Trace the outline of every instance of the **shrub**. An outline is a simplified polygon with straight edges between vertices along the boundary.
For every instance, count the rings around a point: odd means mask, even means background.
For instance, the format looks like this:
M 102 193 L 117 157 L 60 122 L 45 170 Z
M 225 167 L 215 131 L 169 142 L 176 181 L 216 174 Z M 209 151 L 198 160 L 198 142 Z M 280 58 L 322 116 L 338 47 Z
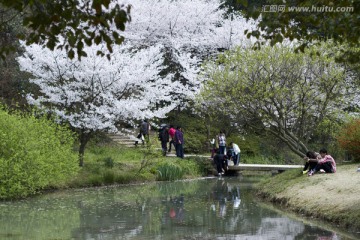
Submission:
M 75 139 L 72 132 L 66 128 L 58 125 L 44 117 L 36 118 L 32 115 L 26 116 L 22 116 L 18 113 L 10 114 L 0 107 L 0 167 L 1 171 L 0 180 L 0 199 L 7 199 L 25 197 L 47 187 L 59 185 L 77 172 L 78 168 L 77 164 L 78 160 L 77 154 L 72 150 Z
M 108 157 L 104 159 L 104 163 L 105 167 L 109 168 L 113 168 L 114 166 L 114 160 L 110 157 Z
M 103 175 L 103 179 L 105 184 L 113 184 L 115 181 L 115 175 L 114 171 L 110 170 L 105 170 L 107 171 L 104 171 Z
M 340 146 L 355 158 L 353 159 L 360 162 L 360 120 L 358 117 L 357 119 L 353 119 L 349 122 L 343 126 L 339 132 L 337 139 Z
M 157 178 L 158 181 L 170 181 L 177 180 L 182 178 L 184 174 L 184 172 L 181 167 L 171 162 L 165 162 L 161 164 L 160 164 L 157 169 L 158 173 Z

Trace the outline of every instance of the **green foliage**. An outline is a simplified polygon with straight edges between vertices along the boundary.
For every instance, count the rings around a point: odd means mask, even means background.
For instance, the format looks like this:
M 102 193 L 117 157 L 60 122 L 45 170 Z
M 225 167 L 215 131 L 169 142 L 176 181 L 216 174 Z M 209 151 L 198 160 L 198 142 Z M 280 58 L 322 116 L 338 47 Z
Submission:
M 108 157 L 104 159 L 104 165 L 109 168 L 113 168 L 114 166 L 114 160 L 110 157 Z
M 124 39 L 118 32 L 125 30 L 125 23 L 130 22 L 130 6 L 124 7 L 117 4 L 110 8 L 110 0 L 99 0 L 79 2 L 75 0 L 59 1 L 46 1 L 40 0 L 30 1 L 14 0 L 10 1 L 4 0 L 0 0 L 0 7 L 5 11 L 10 10 L 14 13 L 0 21 L 0 31 L 3 32 L 9 28 L 13 18 L 19 15 L 23 17 L 22 25 L 28 29 L 17 36 L 24 39 L 27 44 L 37 43 L 43 45 L 52 50 L 56 47 L 60 47 L 66 49 L 69 58 L 74 58 L 76 54 L 79 59 L 88 55 L 83 51 L 84 45 L 100 44 L 102 42 L 106 43 L 107 49 L 109 53 L 105 55 L 110 58 L 113 44 L 121 44 Z M 0 54 L 4 57 L 10 50 L 14 50 L 11 45 L 4 48 L 0 47 Z M 64 37 L 64 44 L 59 41 L 59 36 Z M 106 54 L 100 50 L 99 55 L 104 55 Z M 95 32 L 92 28 L 100 30 Z
M 350 85 L 345 82 L 347 72 L 334 60 L 335 50 L 333 45 L 329 43 L 317 48 L 308 49 L 304 54 L 294 54 L 293 48 L 285 46 L 265 47 L 258 51 L 245 48 L 238 48 L 219 57 L 217 62 L 205 65 L 205 73 L 206 83 L 199 98 L 203 102 L 208 103 L 208 111 L 217 110 L 218 115 L 230 116 L 237 125 L 252 133 L 262 134 L 265 132 L 269 133 L 286 144 L 296 155 L 303 156 L 307 150 L 307 143 L 313 136 L 314 131 L 324 119 L 336 120 L 343 113 L 345 106 L 344 101 L 351 96 L 345 93 Z M 313 53 L 320 50 L 323 54 L 319 56 Z
M 192 153 L 196 154 L 203 153 L 206 149 L 206 136 L 198 132 L 197 132 L 195 128 L 189 128 L 184 137 L 186 137 L 185 141 L 185 146 L 184 151 L 187 153 Z
M 333 41 L 341 44 L 346 42 L 350 47 L 359 46 L 360 26 L 360 2 L 351 0 L 334 1 L 322 0 L 315 1 L 309 0 L 293 0 L 289 1 L 275 0 L 268 0 L 260 6 L 255 7 L 243 5 L 242 12 L 247 17 L 259 20 L 258 29 L 251 31 L 246 31 L 248 37 L 253 36 L 259 39 L 254 48 L 259 48 L 265 41 L 269 41 L 272 46 L 279 42 L 281 43 L 284 39 L 297 40 L 300 44 L 297 50 L 302 51 L 314 42 L 325 41 L 332 39 Z M 359 62 L 359 55 L 357 51 L 352 51 L 348 49 L 341 54 L 345 57 L 339 60 L 355 63 Z M 285 7 L 284 11 L 280 10 L 270 11 L 271 4 L 276 7 L 281 6 Z
M 337 139 L 340 146 L 345 150 L 352 155 L 357 162 L 360 162 L 360 119 L 358 118 L 354 118 L 343 126 L 340 130 Z
M 177 180 L 185 178 L 190 178 L 198 176 L 202 176 L 206 175 L 210 172 L 212 167 L 209 165 L 210 161 L 199 158 L 188 158 L 190 159 L 184 158 L 186 159 L 181 159 L 169 160 L 167 159 L 164 161 L 159 162 L 156 168 L 157 177 L 156 179 L 160 181 L 170 181 Z
M 25 197 L 47 187 L 57 186 L 63 183 L 77 172 L 77 155 L 72 151 L 74 142 L 74 136 L 67 128 L 55 124 L 54 122 L 43 117 L 37 118 L 32 115 L 26 116 L 22 116 L 19 114 L 10 114 L 3 109 L 0 109 L 0 169 L 2 169 L 0 177 L 0 199 L 4 199 Z
M 172 111 L 168 115 L 167 121 L 175 127 L 180 126 L 182 127 L 184 135 L 184 153 L 201 153 L 209 151 L 207 141 L 207 133 L 206 124 L 203 118 L 197 115 L 192 112 L 193 109 L 187 108 L 180 112 L 176 110 Z
M 162 163 L 157 167 L 158 174 L 157 177 L 158 182 L 159 181 L 169 181 L 178 180 L 182 178 L 184 174 L 184 170 L 179 166 L 175 164 L 172 162 L 167 161 Z
M 161 179 L 166 180 L 199 177 L 207 174 L 203 167 L 204 165 L 195 159 L 187 159 L 165 158 L 161 155 L 161 151 L 155 150 L 151 147 L 126 148 L 118 145 L 109 143 L 104 145 L 101 140 L 97 145 L 93 140 L 89 145 L 89 149 L 85 157 L 86 163 L 81 169 L 78 175 L 72 179 L 66 184 L 70 187 L 78 187 L 101 186 L 115 184 L 121 184 L 154 181 L 159 179 L 159 169 L 162 175 Z M 104 162 L 108 162 L 112 167 L 107 166 Z M 156 139 L 151 139 L 152 143 Z M 169 167 L 164 163 L 169 163 Z
M 110 170 L 108 170 L 104 172 L 103 175 L 104 183 L 107 184 L 113 184 L 115 181 L 115 176 L 116 176 L 114 171 Z
M 251 164 L 278 164 L 282 165 L 283 164 L 287 164 L 284 158 L 271 156 L 257 155 L 247 156 L 249 155 L 241 155 L 240 163 Z

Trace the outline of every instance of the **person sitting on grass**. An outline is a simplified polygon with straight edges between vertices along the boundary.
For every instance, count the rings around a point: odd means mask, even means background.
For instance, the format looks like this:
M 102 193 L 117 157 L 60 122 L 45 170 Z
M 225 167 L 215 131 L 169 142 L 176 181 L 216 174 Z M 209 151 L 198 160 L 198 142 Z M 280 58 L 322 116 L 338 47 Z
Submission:
M 305 162 L 306 160 L 303 170 L 303 174 L 305 174 L 309 171 L 313 169 L 314 169 L 318 162 L 321 158 L 320 154 L 312 151 L 308 151 L 306 154 L 306 157 L 304 157 Z
M 319 152 L 321 156 L 321 158 L 313 169 L 309 171 L 308 175 L 311 176 L 322 169 L 327 173 L 335 173 L 336 171 L 336 163 L 332 156 L 328 155 L 327 150 L 323 148 Z

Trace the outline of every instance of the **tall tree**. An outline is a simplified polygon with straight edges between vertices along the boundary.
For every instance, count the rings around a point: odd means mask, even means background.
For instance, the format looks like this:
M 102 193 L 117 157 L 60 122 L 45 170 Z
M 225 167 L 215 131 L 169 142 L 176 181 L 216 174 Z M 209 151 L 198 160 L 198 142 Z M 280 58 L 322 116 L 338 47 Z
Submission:
M 307 150 L 307 143 L 311 138 L 314 131 L 324 119 L 336 119 L 340 117 L 343 109 L 351 98 L 348 87 L 351 79 L 346 78 L 345 69 L 335 62 L 330 45 L 326 45 L 321 48 L 303 53 L 295 54 L 292 48 L 283 46 L 265 47 L 258 51 L 240 48 L 235 51 L 231 51 L 223 55 L 216 64 L 209 64 L 204 74 L 208 80 L 202 91 L 202 99 L 218 106 L 219 111 L 225 109 L 232 119 L 236 120 L 239 124 L 248 126 L 261 131 L 267 131 L 287 144 L 292 151 L 300 156 L 304 156 Z M 317 56 L 314 51 L 322 51 L 323 55 Z
M 86 144 L 95 131 L 116 131 L 115 123 L 119 120 L 129 121 L 133 119 L 139 119 L 155 117 L 162 117 L 178 103 L 171 100 L 171 93 L 178 93 L 187 94 L 189 88 L 178 82 L 171 82 L 170 77 L 159 78 L 158 74 L 162 67 L 162 54 L 160 46 L 153 46 L 148 49 L 135 49 L 126 45 L 115 47 L 117 54 L 112 54 L 110 62 L 97 55 L 97 51 L 101 50 L 101 46 L 85 48 L 89 56 L 81 60 L 71 60 L 66 57 L 66 52 L 59 50 L 52 51 L 38 45 L 26 46 L 26 54 L 18 59 L 22 70 L 30 73 L 35 77 L 30 81 L 39 86 L 41 93 L 40 97 L 29 93 L 28 97 L 29 103 L 44 107 L 59 116 L 59 120 L 69 122 L 71 126 L 79 131 L 80 145 L 79 151 L 80 157 L 80 165 L 83 165 L 83 157 Z M 161 107 L 156 105 L 161 101 L 167 101 L 168 105 Z
M 180 81 L 185 84 L 191 85 L 191 79 L 196 79 L 203 60 L 210 56 L 215 56 L 220 52 L 231 48 L 238 45 L 249 45 L 251 41 L 244 36 L 244 29 L 253 29 L 255 25 L 254 21 L 248 21 L 239 14 L 233 14 L 227 15 L 227 8 L 221 8 L 221 0 L 188 0 L 174 1 L 162 0 L 158 1 L 146 0 L 132 0 L 132 22 L 128 24 L 124 35 L 125 39 L 135 46 L 150 46 L 156 44 L 160 44 L 165 52 L 164 59 L 164 65 L 166 66 L 160 74 L 163 75 L 172 75 L 173 80 Z
M 100 131 L 110 129 L 115 130 L 114 123 L 119 120 L 129 121 L 142 118 L 161 117 L 188 98 L 191 98 L 198 89 L 200 84 L 197 77 L 202 61 L 209 55 L 218 53 L 219 49 L 227 49 L 245 40 L 242 27 L 251 26 L 242 16 L 235 16 L 231 19 L 223 18 L 225 11 L 219 8 L 220 2 L 216 0 L 208 1 L 199 0 L 167 1 L 133 0 L 132 5 L 132 20 L 124 33 L 125 41 L 124 46 L 113 45 L 113 52 L 109 57 L 109 63 L 99 53 L 108 46 L 103 44 L 83 48 L 89 53 L 87 58 L 79 60 L 68 60 L 62 49 L 54 49 L 53 53 L 48 48 L 43 48 L 38 45 L 25 46 L 26 54 L 18 59 L 22 69 L 33 74 L 35 78 L 32 82 L 39 86 L 42 95 L 30 97 L 29 102 L 39 104 L 51 109 L 64 120 L 80 131 L 80 156 L 83 156 L 86 143 L 94 131 Z

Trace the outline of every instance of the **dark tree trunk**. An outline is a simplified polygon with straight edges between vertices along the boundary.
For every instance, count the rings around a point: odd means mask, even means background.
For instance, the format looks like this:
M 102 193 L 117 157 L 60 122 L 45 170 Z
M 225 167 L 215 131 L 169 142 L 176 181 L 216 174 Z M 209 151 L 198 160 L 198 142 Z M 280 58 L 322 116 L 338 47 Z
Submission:
M 92 133 L 91 131 L 89 132 L 83 129 L 80 132 L 80 139 L 79 156 L 79 166 L 82 167 L 84 166 L 84 156 L 86 144 L 87 144 L 91 137 Z

